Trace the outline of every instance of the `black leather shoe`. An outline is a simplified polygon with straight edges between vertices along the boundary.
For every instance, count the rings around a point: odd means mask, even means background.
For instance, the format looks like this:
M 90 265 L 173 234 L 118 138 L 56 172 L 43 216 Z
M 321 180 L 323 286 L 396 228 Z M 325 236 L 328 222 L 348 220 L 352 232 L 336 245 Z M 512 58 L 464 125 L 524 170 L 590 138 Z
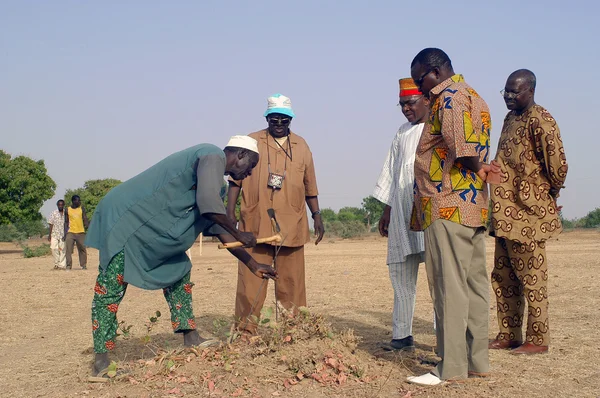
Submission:
M 393 339 L 390 343 L 386 343 L 381 346 L 384 350 L 390 351 L 407 350 L 414 350 L 414 342 L 412 336 L 407 337 L 402 339 Z

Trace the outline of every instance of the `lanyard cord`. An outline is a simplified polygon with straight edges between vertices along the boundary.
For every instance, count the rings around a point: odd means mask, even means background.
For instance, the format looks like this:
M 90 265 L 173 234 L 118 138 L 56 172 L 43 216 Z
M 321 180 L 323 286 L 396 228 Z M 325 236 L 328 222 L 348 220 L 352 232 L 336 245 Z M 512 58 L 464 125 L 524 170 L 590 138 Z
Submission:
M 289 136 L 288 134 L 287 142 L 289 151 L 289 154 L 283 146 L 280 143 L 272 137 L 275 142 L 284 152 L 286 156 L 285 158 L 283 175 L 285 178 L 287 167 L 287 161 L 288 157 L 292 162 L 292 149 Z M 268 167 L 268 171 L 271 175 L 270 151 L 269 149 L 268 140 L 270 135 L 267 130 L 266 135 L 267 133 L 267 149 Z

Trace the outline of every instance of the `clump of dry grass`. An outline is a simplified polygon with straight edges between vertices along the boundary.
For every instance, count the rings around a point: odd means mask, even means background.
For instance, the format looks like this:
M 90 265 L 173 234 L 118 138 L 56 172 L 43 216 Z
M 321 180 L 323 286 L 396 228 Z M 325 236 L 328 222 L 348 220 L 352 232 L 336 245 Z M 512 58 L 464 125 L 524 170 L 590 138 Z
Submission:
M 259 322 L 258 333 L 248 339 L 253 345 L 273 352 L 277 351 L 287 344 L 292 344 L 313 339 L 333 339 L 337 337 L 331 324 L 324 319 L 321 315 L 312 313 L 305 307 L 301 307 L 294 311 L 288 311 L 284 309 L 280 309 L 281 314 L 278 320 L 273 318 L 273 310 L 269 308 L 263 310 Z
M 251 356 L 256 357 L 263 356 L 263 362 L 275 361 L 285 366 L 291 377 L 284 380 L 286 388 L 297 384 L 307 377 L 319 383 L 329 385 L 335 384 L 342 385 L 350 378 L 365 381 L 365 367 L 361 366 L 354 354 L 360 339 L 351 328 L 340 332 L 335 331 L 331 324 L 320 314 L 311 313 L 306 307 L 300 307 L 296 312 L 282 310 L 279 321 L 271 320 L 272 311 L 267 310 L 263 315 L 257 335 L 249 338 L 250 345 L 248 351 Z

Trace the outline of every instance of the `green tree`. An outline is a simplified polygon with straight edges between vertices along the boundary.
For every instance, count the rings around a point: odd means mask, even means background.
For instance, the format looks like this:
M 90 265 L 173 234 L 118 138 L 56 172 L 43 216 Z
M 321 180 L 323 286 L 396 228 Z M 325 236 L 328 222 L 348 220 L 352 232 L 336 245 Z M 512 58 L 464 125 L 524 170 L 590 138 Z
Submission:
M 375 223 L 377 223 L 381 217 L 385 208 L 386 204 L 381 202 L 372 196 L 368 196 L 362 200 L 362 208 L 366 214 L 366 222 L 368 226 L 369 230 L 371 230 L 371 226 Z
M 337 215 L 337 219 L 342 222 L 355 221 L 361 222 L 367 225 L 366 213 L 363 209 L 356 207 L 344 207 L 339 210 Z
M 335 212 L 330 208 L 323 208 L 325 209 L 321 209 L 321 216 L 323 221 L 326 222 L 332 222 L 337 220 L 337 216 Z
M 83 187 L 75 189 L 68 189 L 65 193 L 65 199 L 67 206 L 70 205 L 72 196 L 76 195 L 80 196 L 81 202 L 87 213 L 89 219 L 91 220 L 96 207 L 102 199 L 110 190 L 119 185 L 121 181 L 116 179 L 108 178 L 106 179 L 89 180 L 84 183 Z
M 587 228 L 595 228 L 600 227 L 600 208 L 596 208 L 596 209 L 591 211 L 581 220 L 582 222 L 582 227 Z
M 43 203 L 54 196 L 56 184 L 48 174 L 43 160 L 36 161 L 26 156 L 19 156 L 12 159 L 10 154 L 0 150 L 0 225 L 22 222 L 41 222 L 43 218 L 40 212 Z
M 565 219 L 560 213 L 560 218 L 562 225 L 564 229 L 570 229 L 579 228 L 581 223 L 581 219 L 571 219 L 573 220 Z

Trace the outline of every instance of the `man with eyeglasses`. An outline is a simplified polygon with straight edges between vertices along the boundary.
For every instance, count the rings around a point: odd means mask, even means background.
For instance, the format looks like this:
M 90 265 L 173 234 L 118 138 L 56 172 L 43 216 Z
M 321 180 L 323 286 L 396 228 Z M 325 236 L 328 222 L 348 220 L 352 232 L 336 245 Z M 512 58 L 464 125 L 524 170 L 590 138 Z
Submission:
M 306 205 L 313 217 L 317 244 L 323 239 L 324 228 L 320 213 L 316 177 L 312 154 L 305 140 L 290 130 L 291 121 L 295 116 L 289 98 L 280 94 L 276 94 L 268 98 L 268 106 L 264 115 L 268 124 L 267 128 L 248 135 L 258 141 L 260 159 L 254 173 L 242 181 L 229 179 L 227 215 L 232 221 L 236 222 L 235 206 L 241 190 L 241 208 L 239 226 L 240 231 L 251 232 L 259 237 L 267 237 L 273 234 L 271 222 L 267 210 L 271 208 L 275 210 L 283 239 L 280 245 L 259 244 L 247 251 L 258 261 L 270 264 L 274 262 L 279 275 L 275 285 L 276 303 L 293 312 L 299 307 L 306 305 L 304 246 L 310 239 Z M 235 313 L 238 329 L 254 334 L 257 327 L 257 321 L 266 298 L 267 289 L 266 282 L 246 270 L 240 262 L 238 273 Z
M 379 222 L 379 231 L 381 235 L 388 238 L 387 264 L 394 293 L 394 303 L 392 321 L 392 342 L 382 344 L 382 348 L 389 351 L 414 348 L 412 327 L 415 304 L 417 279 L 419 264 L 423 262 L 424 247 L 423 232 L 410 231 L 410 222 L 414 196 L 413 192 L 414 178 L 414 161 L 417 147 L 429 110 L 429 102 L 418 89 L 412 78 L 399 79 L 400 92 L 399 97 L 399 105 L 408 122 L 401 126 L 394 138 L 373 193 L 374 197 L 387 205 Z
M 511 349 L 513 354 L 535 354 L 547 352 L 549 344 L 548 285 L 548 265 L 545 249 L 545 242 L 562 231 L 557 199 L 566 179 L 568 167 L 558 125 L 549 112 L 534 101 L 536 78 L 532 71 L 520 68 L 509 76 L 502 94 L 509 112 L 505 118 L 495 161 L 502 170 L 502 181 L 491 190 L 492 213 L 490 234 L 496 237 L 494 268 L 491 275 L 492 285 L 496 294 L 499 334 L 488 346 L 492 349 Z M 524 344 L 522 338 L 522 329 L 525 301 L 528 305 L 526 336 Z
M 454 73 L 451 61 L 446 53 L 436 48 L 427 48 L 418 53 L 411 64 L 411 75 L 419 89 L 431 102 L 430 114 L 418 144 L 415 162 L 415 194 L 411 229 L 424 232 L 425 261 L 431 297 L 434 305 L 436 321 L 437 353 L 442 359 L 431 372 L 424 375 L 409 377 L 407 381 L 421 385 L 438 385 L 447 380 L 464 379 L 470 376 L 486 376 L 489 370 L 488 339 L 489 284 L 485 261 L 485 227 L 488 216 L 487 179 L 496 179 L 498 170 L 485 163 L 488 161 L 491 120 L 488 106 L 475 90 L 466 83 L 461 75 Z

